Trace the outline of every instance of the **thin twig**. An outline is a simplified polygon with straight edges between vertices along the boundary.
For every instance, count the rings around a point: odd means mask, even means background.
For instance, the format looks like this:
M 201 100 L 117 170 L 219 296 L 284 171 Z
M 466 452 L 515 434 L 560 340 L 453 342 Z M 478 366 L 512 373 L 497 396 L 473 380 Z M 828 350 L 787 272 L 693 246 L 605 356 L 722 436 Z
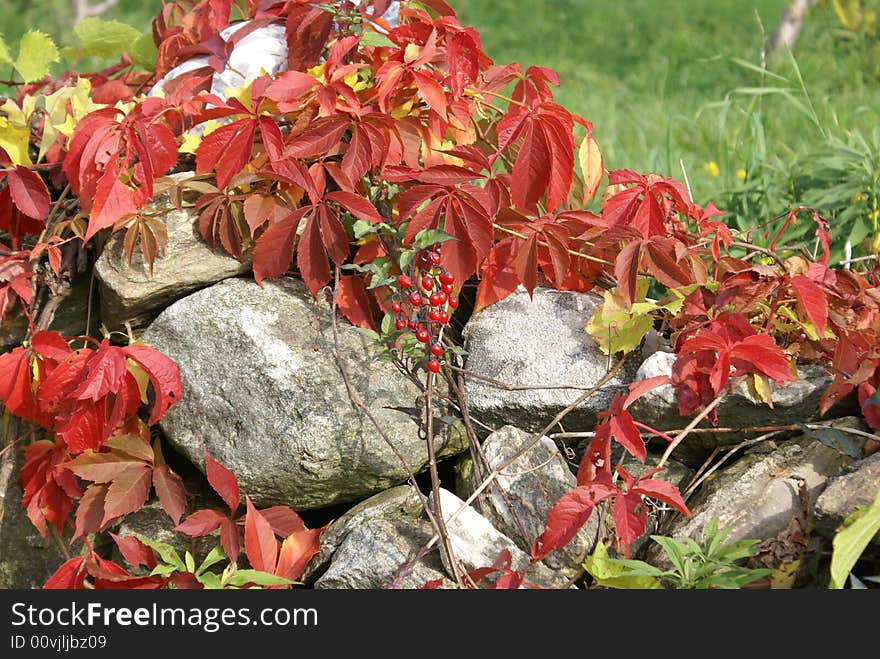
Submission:
M 628 355 L 624 355 L 597 383 L 567 407 L 557 414 L 555 418 L 528 441 L 509 458 L 489 473 L 485 481 L 479 485 L 458 510 L 452 513 L 446 521 L 451 522 L 460 514 L 497 478 L 511 465 L 534 446 L 549 430 L 559 423 L 562 419 L 597 392 L 615 377 L 626 361 Z M 435 533 L 426 546 L 431 547 L 439 541 L 440 537 Z
M 722 392 L 705 408 L 702 410 L 680 434 L 676 436 L 675 441 L 669 444 L 656 466 L 658 468 L 663 467 L 671 454 L 700 422 L 710 414 L 722 401 L 726 397 L 726 392 Z
M 746 440 L 729 449 L 727 453 L 716 463 L 702 474 L 698 473 L 694 475 L 686 487 L 682 497 L 686 500 L 690 497 L 699 485 L 703 482 L 732 456 L 733 454 L 742 449 L 762 442 L 781 434 L 781 431 L 773 431 L 752 439 Z
M 426 442 L 429 461 L 428 463 L 438 529 L 442 543 L 442 550 L 445 555 L 449 569 L 456 584 L 461 585 L 461 573 L 451 546 L 449 535 L 442 512 L 441 505 L 439 477 L 437 467 L 433 433 L 433 406 L 434 373 L 429 371 L 427 375 L 426 408 L 426 418 L 427 433 Z

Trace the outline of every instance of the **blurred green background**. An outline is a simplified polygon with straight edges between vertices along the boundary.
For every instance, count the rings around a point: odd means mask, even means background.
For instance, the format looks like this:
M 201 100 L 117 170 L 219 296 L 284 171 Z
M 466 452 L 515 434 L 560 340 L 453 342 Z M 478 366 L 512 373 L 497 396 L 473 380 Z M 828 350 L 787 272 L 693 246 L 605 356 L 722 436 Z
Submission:
M 880 57 L 870 12 L 878 0 L 821 0 L 809 11 L 793 51 L 770 57 L 763 51 L 787 0 L 475 0 L 448 0 L 463 22 L 480 30 L 486 51 L 497 63 L 516 62 L 553 68 L 562 77 L 557 101 L 594 123 L 594 134 L 605 156 L 607 169 L 628 168 L 688 179 L 697 203 L 712 201 L 729 212 L 729 222 L 744 229 L 783 212 L 789 204 L 811 203 L 832 219 L 836 253 L 842 259 L 846 239 L 855 245 L 855 254 L 872 252 L 877 229 L 878 182 L 880 178 L 880 137 L 875 133 L 880 105 Z M 0 31 L 10 45 L 27 29 L 43 29 L 62 46 L 74 43 L 71 33 L 74 0 L 3 0 Z M 121 20 L 147 32 L 160 0 L 120 0 L 102 16 Z M 843 21 L 841 7 L 858 7 L 860 20 Z

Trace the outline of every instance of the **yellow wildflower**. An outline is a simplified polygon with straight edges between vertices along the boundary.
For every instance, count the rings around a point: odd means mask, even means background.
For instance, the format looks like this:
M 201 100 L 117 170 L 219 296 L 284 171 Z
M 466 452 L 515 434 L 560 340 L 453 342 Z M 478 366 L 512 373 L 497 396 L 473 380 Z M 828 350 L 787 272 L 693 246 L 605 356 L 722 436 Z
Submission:
M 720 173 L 720 169 L 718 164 L 714 161 L 710 161 L 710 162 L 706 164 L 705 168 L 708 173 L 711 177 L 717 177 Z

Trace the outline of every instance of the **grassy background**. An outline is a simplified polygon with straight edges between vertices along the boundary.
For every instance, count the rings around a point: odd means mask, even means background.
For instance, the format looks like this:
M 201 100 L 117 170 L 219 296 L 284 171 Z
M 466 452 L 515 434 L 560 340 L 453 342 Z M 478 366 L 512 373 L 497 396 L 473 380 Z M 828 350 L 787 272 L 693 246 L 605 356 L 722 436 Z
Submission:
M 783 162 L 822 144 L 830 134 L 867 133 L 879 122 L 880 90 L 875 42 L 841 30 L 832 12 L 815 9 L 808 17 L 793 56 L 766 62 L 769 73 L 761 73 L 763 44 L 775 27 L 786 0 L 522 0 L 449 0 L 463 22 L 479 29 L 487 52 L 497 63 L 515 62 L 552 68 L 561 75 L 558 101 L 592 122 L 609 169 L 625 167 L 682 178 L 682 161 L 698 203 L 718 198 L 741 184 L 736 172 L 750 173 L 775 158 Z M 3 0 L 4 12 L 0 13 L 0 31 L 12 47 L 24 31 L 35 27 L 51 34 L 62 46 L 72 44 L 70 0 Z M 122 0 L 103 16 L 122 20 L 146 32 L 161 3 L 157 0 Z

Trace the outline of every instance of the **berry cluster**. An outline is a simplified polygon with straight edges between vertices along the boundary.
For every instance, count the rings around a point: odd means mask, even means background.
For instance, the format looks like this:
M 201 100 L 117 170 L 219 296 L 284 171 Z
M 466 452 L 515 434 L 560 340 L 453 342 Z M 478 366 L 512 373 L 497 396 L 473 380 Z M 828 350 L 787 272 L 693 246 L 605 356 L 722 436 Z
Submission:
M 397 279 L 397 289 L 392 295 L 391 309 L 395 318 L 395 328 L 399 331 L 412 331 L 419 342 L 428 347 L 429 357 L 426 368 L 433 373 L 438 373 L 441 365 L 440 359 L 445 351 L 440 341 L 443 328 L 449 324 L 450 311 L 458 308 L 458 299 L 453 293 L 455 286 L 454 276 L 441 266 L 439 246 L 427 249 L 420 250 L 411 261 L 407 273 L 399 275 Z

